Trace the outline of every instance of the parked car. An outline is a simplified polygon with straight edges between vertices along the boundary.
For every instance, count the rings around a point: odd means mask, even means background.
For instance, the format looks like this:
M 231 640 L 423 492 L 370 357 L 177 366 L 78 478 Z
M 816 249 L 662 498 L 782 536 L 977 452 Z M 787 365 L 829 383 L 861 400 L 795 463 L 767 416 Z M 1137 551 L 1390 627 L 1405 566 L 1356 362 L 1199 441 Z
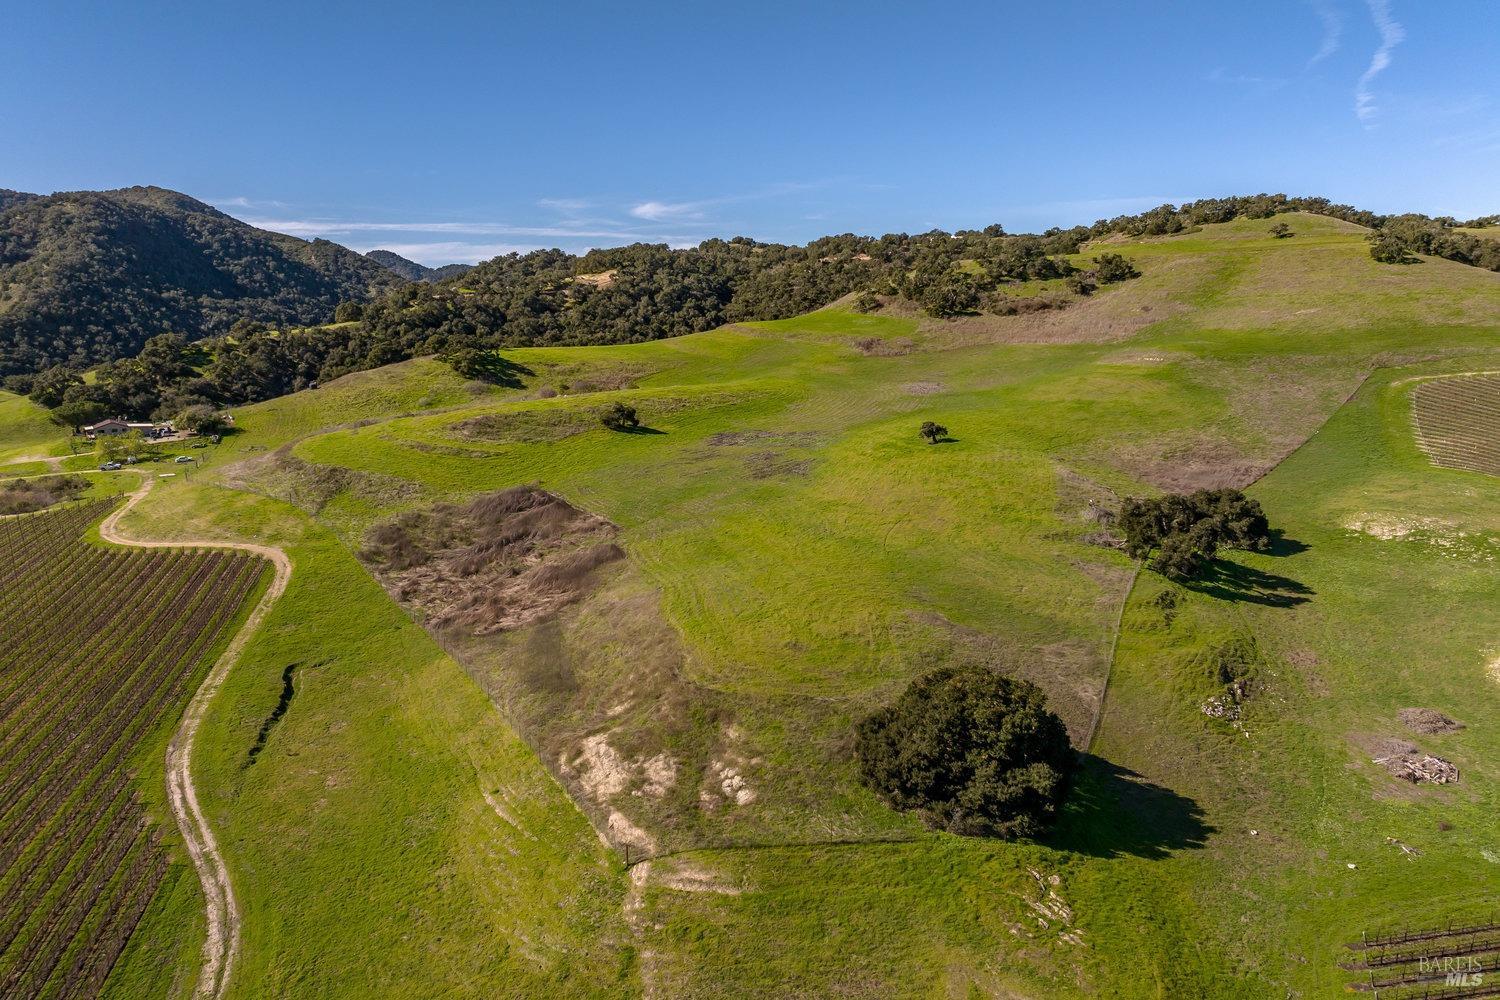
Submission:
M 188 463 L 193 461 L 192 456 L 182 455 L 175 456 L 174 462 L 178 464 Z
M 122 464 L 117 461 L 104 462 L 99 467 L 100 471 L 116 471 L 122 468 Z

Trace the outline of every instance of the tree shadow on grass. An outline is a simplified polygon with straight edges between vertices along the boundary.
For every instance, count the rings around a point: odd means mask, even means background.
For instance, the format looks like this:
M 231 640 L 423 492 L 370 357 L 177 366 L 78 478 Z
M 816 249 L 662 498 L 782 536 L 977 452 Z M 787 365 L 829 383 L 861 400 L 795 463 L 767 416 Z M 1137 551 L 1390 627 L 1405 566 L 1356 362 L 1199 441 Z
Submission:
M 1214 560 L 1204 571 L 1202 576 L 1185 584 L 1190 589 L 1202 594 L 1222 600 L 1250 603 L 1273 607 L 1290 607 L 1307 602 L 1315 592 L 1308 586 L 1288 577 L 1266 572 L 1225 560 Z
M 519 389 L 524 387 L 524 377 L 536 375 L 531 368 L 496 353 L 485 353 L 481 360 L 477 360 L 465 373 L 482 382 L 505 388 Z
M 1274 529 L 1270 532 L 1271 540 L 1270 548 L 1264 553 L 1276 557 L 1286 557 L 1302 553 L 1311 548 L 1308 544 L 1285 536 L 1284 532 L 1279 529 Z
M 1214 828 L 1205 821 L 1203 809 L 1192 799 L 1154 783 L 1134 771 L 1084 752 L 1062 817 L 1046 843 L 1051 847 L 1097 857 L 1132 856 L 1153 859 L 1163 858 L 1175 851 L 1202 848 Z
M 618 428 L 611 428 L 619 433 L 634 435 L 662 435 L 668 432 L 643 425 L 638 426 Z

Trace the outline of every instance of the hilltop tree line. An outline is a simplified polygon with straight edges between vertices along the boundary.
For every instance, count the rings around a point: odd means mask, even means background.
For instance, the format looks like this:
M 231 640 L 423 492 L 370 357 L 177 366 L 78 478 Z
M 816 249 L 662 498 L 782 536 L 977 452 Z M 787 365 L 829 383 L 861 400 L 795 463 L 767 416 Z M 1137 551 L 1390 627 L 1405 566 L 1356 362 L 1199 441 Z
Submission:
M 425 355 L 451 355 L 510 346 L 629 343 L 696 332 L 742 320 L 783 318 L 815 309 L 853 291 L 876 291 L 913 298 L 940 316 L 974 309 L 980 296 L 1001 283 L 1078 273 L 1062 255 L 1076 252 L 1088 235 L 1084 228 L 1015 237 L 996 226 L 980 231 L 880 237 L 833 236 L 799 248 L 744 239 L 711 240 L 688 250 L 643 243 L 576 256 L 557 249 L 501 256 L 441 283 L 413 282 L 368 303 L 345 301 L 334 312 L 335 327 L 273 330 L 266 324 L 241 319 L 226 333 L 190 343 L 178 334 L 158 335 L 136 357 L 99 364 L 94 381 L 83 384 L 83 366 L 66 364 L 6 379 L 6 388 L 27 393 L 46 406 L 95 403 L 110 414 L 162 417 L 198 403 L 237 404 L 271 398 L 350 373 Z M 1105 254 L 1095 264 L 1101 276 L 1134 273 L 1121 257 Z M 72 421 L 84 411 L 75 405 L 65 416 Z
M 1205 199 L 1176 206 L 1167 204 L 1136 215 L 1124 215 L 1096 222 L 1089 232 L 1094 239 L 1117 233 L 1133 237 L 1171 235 L 1190 232 L 1203 225 L 1232 221 L 1239 218 L 1264 219 L 1285 212 L 1303 212 L 1335 218 L 1371 229 L 1370 240 L 1372 258 L 1382 262 L 1403 263 L 1416 254 L 1435 256 L 1500 272 L 1500 241 L 1461 231 L 1494 226 L 1497 215 L 1462 221 L 1450 216 L 1434 217 L 1413 213 L 1383 215 L 1316 197 L 1291 197 L 1281 194 L 1261 194 L 1253 196 Z M 1286 230 L 1274 234 L 1286 235 Z
M 1487 223 L 1411 215 L 1383 216 L 1320 199 L 1270 194 L 1196 201 L 1036 235 L 1010 235 L 997 225 L 952 233 L 829 236 L 800 247 L 735 238 L 682 249 L 645 243 L 575 255 L 558 250 L 503 255 L 443 281 L 405 283 L 368 301 L 346 294 L 335 309 L 333 292 L 290 263 L 255 250 L 250 235 L 268 237 L 185 197 L 153 189 L 132 189 L 132 198 L 78 199 L 84 219 L 76 242 L 89 287 L 126 286 L 124 296 L 177 305 L 116 317 L 133 340 L 147 326 L 185 331 L 138 357 L 102 364 L 91 387 L 74 386 L 90 357 L 106 350 L 104 326 L 89 329 L 96 347 L 49 367 L 78 331 L 65 316 L 31 310 L 19 321 L 0 314 L 0 371 L 16 373 L 4 385 L 54 404 L 92 402 L 113 414 L 138 417 L 169 415 L 188 405 L 245 403 L 278 396 L 338 376 L 415 357 L 517 346 L 629 343 L 702 331 L 730 322 L 794 316 L 855 292 L 854 308 L 877 309 L 888 296 L 902 297 L 941 317 L 984 310 L 1004 314 L 1056 307 L 1068 299 L 1054 295 L 1017 295 L 1006 291 L 1014 283 L 1057 279 L 1077 297 L 1137 272 L 1119 253 L 1101 252 L 1082 268 L 1072 261 L 1087 242 L 1118 233 L 1132 237 L 1186 233 L 1201 225 L 1303 210 L 1371 227 L 1376 259 L 1407 260 L 1412 253 L 1434 254 L 1482 267 L 1500 268 L 1500 244 L 1459 230 Z M 104 218 L 162 207 L 174 226 L 200 229 L 218 291 L 192 299 L 138 284 L 133 265 L 105 266 L 120 254 Z M 16 270 L 31 213 L 63 196 L 13 199 L 0 221 L 0 296 L 13 293 Z M 327 243 L 328 271 L 355 267 L 351 280 L 366 281 L 371 262 Z M 226 282 L 265 296 L 249 306 L 228 299 Z M 307 322 L 309 315 L 336 327 L 272 330 Z M 317 256 L 321 244 L 293 240 L 300 252 Z M 131 260 L 147 252 L 136 239 Z

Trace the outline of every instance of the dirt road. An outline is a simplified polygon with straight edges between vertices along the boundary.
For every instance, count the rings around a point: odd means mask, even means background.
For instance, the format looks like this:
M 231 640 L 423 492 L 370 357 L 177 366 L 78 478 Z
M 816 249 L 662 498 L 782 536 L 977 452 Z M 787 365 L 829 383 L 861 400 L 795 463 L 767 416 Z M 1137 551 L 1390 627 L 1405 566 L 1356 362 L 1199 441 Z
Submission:
M 204 889 L 207 907 L 207 930 L 201 971 L 194 996 L 217 999 L 225 992 L 239 947 L 241 918 L 226 866 L 198 802 L 191 775 L 191 757 L 196 733 L 209 705 L 247 643 L 285 589 L 292 570 L 292 562 L 282 550 L 264 545 L 208 540 L 151 541 L 131 539 L 119 533 L 119 520 L 148 493 L 155 479 L 145 477 L 141 487 L 129 495 L 126 503 L 99 524 L 102 539 L 120 545 L 153 548 L 187 547 L 233 549 L 254 553 L 273 562 L 275 577 L 237 634 L 214 664 L 193 697 L 167 750 L 166 771 L 170 805 Z

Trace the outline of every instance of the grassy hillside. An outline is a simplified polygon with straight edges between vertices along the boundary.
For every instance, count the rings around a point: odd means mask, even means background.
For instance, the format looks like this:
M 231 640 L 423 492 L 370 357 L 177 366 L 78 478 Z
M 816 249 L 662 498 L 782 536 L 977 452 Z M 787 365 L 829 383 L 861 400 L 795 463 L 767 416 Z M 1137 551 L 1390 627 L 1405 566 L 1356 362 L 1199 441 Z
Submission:
M 30 471 L 46 471 L 40 460 L 56 453 L 56 446 L 64 441 L 68 435 L 68 428 L 59 425 L 52 417 L 49 411 L 24 397 L 0 391 L 0 474 L 23 474 Z
M 1243 220 L 1180 236 L 1112 242 L 1144 275 L 1057 313 L 933 320 L 891 304 L 874 315 L 834 310 L 645 344 L 507 351 L 523 373 L 516 388 L 472 388 L 432 361 L 411 362 L 241 410 L 212 477 L 157 490 L 137 530 L 217 532 L 284 543 L 298 562 L 292 591 L 205 726 L 201 782 L 247 911 L 243 995 L 490 995 L 544 988 L 559 995 L 1335 996 L 1344 990 L 1340 948 L 1368 928 L 1465 916 L 1482 908 L 1494 871 L 1493 664 L 1500 640 L 1485 604 L 1499 529 L 1492 477 L 1431 466 L 1411 436 L 1410 376 L 1498 367 L 1500 275 L 1436 259 L 1396 268 L 1372 262 L 1358 226 L 1293 213 L 1293 239 L 1270 238 L 1271 220 Z M 884 806 L 855 781 L 849 726 L 930 666 L 955 659 L 996 663 L 1042 684 L 1087 758 L 1062 826 L 1042 845 L 937 836 Z M 358 565 L 369 531 L 398 513 L 533 483 L 615 523 L 626 557 L 554 620 L 485 638 L 440 634 L 447 656 Z M 1253 490 L 1286 538 L 1269 556 L 1235 556 L 1202 586 L 1173 587 L 1091 540 L 1089 508 L 1135 492 L 1259 481 Z M 1370 761 L 1379 740 L 1409 737 L 1460 766 L 1461 783 L 1434 789 L 1399 782 Z M 1201 712 L 1214 658 L 1249 649 L 1260 679 L 1238 728 Z M 242 764 L 293 663 L 308 678 L 253 766 Z M 1450 736 L 1414 736 L 1395 716 L 1404 707 L 1435 708 L 1470 724 Z M 616 399 L 636 406 L 650 433 L 619 435 L 598 426 L 598 411 Z M 927 418 L 946 424 L 954 441 L 930 447 L 915 432 Z

